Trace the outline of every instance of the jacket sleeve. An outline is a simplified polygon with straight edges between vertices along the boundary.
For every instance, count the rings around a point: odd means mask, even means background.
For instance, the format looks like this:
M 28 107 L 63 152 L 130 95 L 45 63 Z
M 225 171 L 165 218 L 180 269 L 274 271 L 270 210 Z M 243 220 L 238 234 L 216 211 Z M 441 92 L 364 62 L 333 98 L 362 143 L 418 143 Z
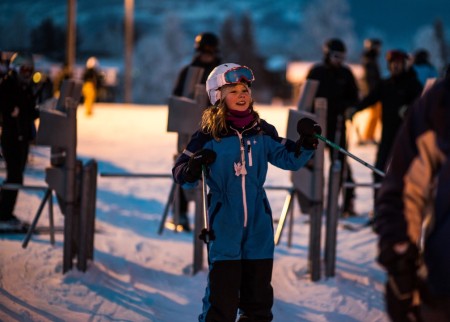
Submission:
M 175 164 L 172 170 L 173 177 L 175 182 L 182 185 L 186 184 L 191 186 L 191 183 L 187 182 L 186 177 L 186 173 L 190 157 L 196 152 L 202 149 L 205 144 L 208 140 L 209 136 L 205 134 L 200 131 L 198 131 L 192 135 L 191 139 L 187 145 L 186 149 L 179 155 L 175 162 Z
M 357 103 L 355 107 L 357 111 L 360 111 L 368 107 L 373 105 L 377 102 L 381 100 L 381 92 L 382 82 L 378 82 L 377 86 L 373 89 L 358 103 Z
M 261 125 L 266 137 L 266 147 L 268 150 L 268 161 L 273 165 L 282 169 L 287 170 L 295 171 L 304 166 L 310 160 L 313 155 L 315 150 L 309 150 L 302 147 L 300 151 L 300 155 L 296 158 L 295 153 L 295 144 L 292 140 L 280 137 L 279 137 L 275 127 L 262 120 Z

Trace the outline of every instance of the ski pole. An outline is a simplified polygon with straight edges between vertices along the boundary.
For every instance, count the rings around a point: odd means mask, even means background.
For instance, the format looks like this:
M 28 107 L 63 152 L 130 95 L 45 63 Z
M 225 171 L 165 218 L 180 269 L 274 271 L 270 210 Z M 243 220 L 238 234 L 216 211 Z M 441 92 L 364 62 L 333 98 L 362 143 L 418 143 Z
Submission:
M 205 165 L 202 165 L 202 184 L 203 204 L 203 211 L 204 227 L 202 233 L 205 239 L 204 238 L 205 243 L 209 243 L 210 239 L 209 232 L 209 227 L 207 209 L 207 195 L 206 174 L 206 169 Z
M 315 134 L 315 137 L 319 139 L 337 150 L 342 153 L 350 157 L 359 162 L 363 165 L 367 167 L 379 175 L 383 177 L 385 176 L 385 173 L 382 171 L 369 164 L 368 163 L 352 154 L 338 145 L 332 142 L 326 138 L 318 134 Z

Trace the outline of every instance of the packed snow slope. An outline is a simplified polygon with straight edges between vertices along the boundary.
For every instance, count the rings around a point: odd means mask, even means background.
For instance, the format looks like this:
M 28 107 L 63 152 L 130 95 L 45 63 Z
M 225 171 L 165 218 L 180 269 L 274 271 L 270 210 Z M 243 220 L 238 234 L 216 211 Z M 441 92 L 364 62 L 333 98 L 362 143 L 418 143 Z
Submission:
M 0 321 L 141 321 L 166 322 L 197 321 L 207 277 L 206 268 L 195 275 L 192 274 L 193 248 L 193 234 L 165 230 L 161 236 L 157 233 L 171 184 L 170 179 L 126 178 L 112 178 L 98 175 L 95 246 L 94 258 L 85 274 L 74 269 L 62 274 L 63 241 L 62 234 L 57 234 L 55 246 L 51 245 L 47 235 L 34 235 L 27 248 L 21 248 L 23 235 L 0 235 Z M 310 280 L 307 263 L 309 230 L 308 215 L 302 214 L 295 202 L 292 247 L 287 246 L 287 228 L 275 252 L 273 282 L 275 297 L 273 309 L 275 322 L 300 321 L 388 321 L 384 312 L 383 295 L 384 273 L 374 260 L 376 255 L 376 237 L 369 227 L 356 232 L 343 229 L 339 224 L 337 240 L 336 276 L 314 282 Z M 82 105 L 78 110 L 78 157 L 85 161 L 94 157 L 99 163 L 99 173 L 170 173 L 176 146 L 176 134 L 166 132 L 167 107 L 96 104 L 93 117 L 85 117 Z M 32 146 L 25 181 L 26 185 L 44 185 L 44 170 L 49 164 L 49 148 Z M 39 191 L 20 191 L 16 213 L 23 220 L 31 221 L 36 213 L 43 194 Z M 256 106 L 262 117 L 276 126 L 280 134 L 286 133 L 288 107 Z M 366 188 L 358 188 L 356 208 L 363 216 L 354 220 L 363 222 L 372 207 L 372 191 Z M 349 150 L 372 164 L 375 153 L 375 146 L 357 146 L 354 142 L 358 117 L 350 129 L 352 143 Z M 267 185 L 290 186 L 289 173 L 270 166 Z M 270 190 L 268 193 L 275 219 L 280 216 L 287 192 Z M 351 161 L 358 182 L 370 182 L 372 177 L 369 169 Z M 62 225 L 64 219 L 54 199 L 55 220 L 57 225 Z M 48 212 L 46 207 L 39 221 L 40 226 L 48 226 Z M 5 175 L 4 165 L 0 165 L 0 177 Z M 193 224 L 193 205 L 191 205 L 191 220 Z

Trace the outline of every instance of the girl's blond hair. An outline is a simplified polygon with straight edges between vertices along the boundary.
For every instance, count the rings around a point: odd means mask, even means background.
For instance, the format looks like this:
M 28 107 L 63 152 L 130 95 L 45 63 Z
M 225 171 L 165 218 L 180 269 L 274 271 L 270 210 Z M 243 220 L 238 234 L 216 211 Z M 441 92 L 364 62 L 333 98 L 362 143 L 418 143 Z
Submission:
M 216 141 L 220 141 L 220 137 L 228 133 L 226 119 L 228 108 L 225 103 L 225 99 L 222 99 L 217 106 L 211 106 L 204 111 L 202 115 L 201 126 L 201 130 L 205 133 L 211 134 Z M 248 108 L 255 114 L 255 120 L 259 122 L 260 120 L 259 114 L 253 109 L 253 101 Z

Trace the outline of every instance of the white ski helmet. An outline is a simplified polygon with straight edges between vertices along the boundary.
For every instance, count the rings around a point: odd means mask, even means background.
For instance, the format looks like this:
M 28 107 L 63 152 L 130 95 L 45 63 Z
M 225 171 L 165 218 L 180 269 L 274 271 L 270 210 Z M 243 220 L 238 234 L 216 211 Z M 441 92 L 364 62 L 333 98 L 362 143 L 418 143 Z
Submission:
M 211 73 L 210 73 L 206 82 L 206 90 L 211 104 L 215 105 L 221 98 L 221 94 L 220 89 L 223 85 L 230 84 L 235 84 L 240 82 L 244 82 L 250 85 L 255 79 L 252 70 L 245 66 L 243 66 L 233 63 L 225 63 L 227 64 L 222 64 L 213 69 Z

